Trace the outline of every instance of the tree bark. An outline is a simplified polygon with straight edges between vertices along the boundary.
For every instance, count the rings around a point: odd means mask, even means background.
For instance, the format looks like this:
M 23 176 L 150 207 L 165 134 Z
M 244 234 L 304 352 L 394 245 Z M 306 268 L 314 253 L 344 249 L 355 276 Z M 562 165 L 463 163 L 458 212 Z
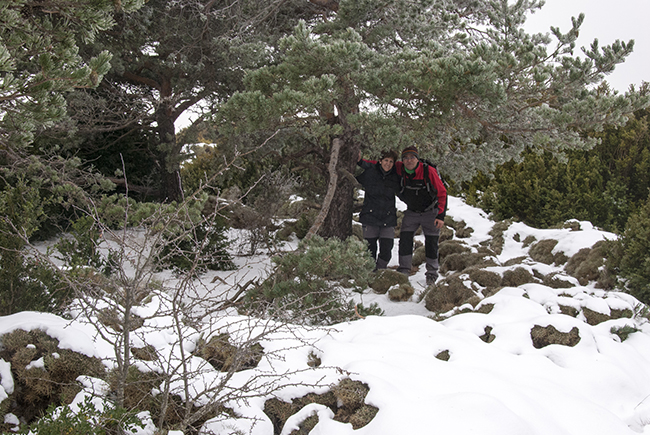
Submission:
M 332 150 L 330 156 L 330 161 L 328 167 L 329 178 L 328 187 L 321 209 L 313 224 L 307 233 L 304 239 L 307 241 L 317 234 L 322 225 L 329 213 L 333 198 L 337 190 L 338 176 L 337 167 L 339 163 L 339 156 L 342 142 L 340 138 L 334 138 L 332 142 Z
M 172 89 L 170 80 L 163 77 L 161 87 L 161 101 L 156 113 L 158 139 L 159 143 L 158 148 L 159 153 L 158 158 L 161 169 L 161 199 L 164 201 L 181 201 L 183 198 L 183 193 L 180 174 L 180 164 L 178 160 L 180 153 L 180 148 L 177 143 L 176 139 L 174 121 L 175 121 L 174 110 L 170 102 L 166 102 L 172 97 Z
M 336 188 L 333 194 L 331 202 L 332 206 L 327 214 L 318 234 L 325 238 L 336 237 L 343 240 L 352 235 L 353 192 L 355 184 L 351 178 L 346 176 L 341 176 L 342 173 L 353 173 L 356 165 L 359 149 L 359 145 L 354 141 L 352 132 L 348 132 L 340 138 L 340 149 L 336 166 Z

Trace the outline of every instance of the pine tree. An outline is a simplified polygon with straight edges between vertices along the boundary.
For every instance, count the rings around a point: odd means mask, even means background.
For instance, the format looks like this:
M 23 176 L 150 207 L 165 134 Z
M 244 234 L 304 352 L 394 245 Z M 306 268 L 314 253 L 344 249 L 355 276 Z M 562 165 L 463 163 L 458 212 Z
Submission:
M 92 53 L 107 49 L 114 55 L 111 69 L 105 79 L 116 96 L 121 92 L 144 103 L 137 121 L 139 128 L 153 132 L 153 141 L 144 152 L 152 155 L 159 170 L 160 199 L 173 201 L 181 199 L 180 164 L 184 157 L 181 152 L 183 144 L 176 141 L 175 120 L 199 101 L 206 112 L 240 88 L 244 70 L 267 62 L 267 41 L 289 32 L 299 18 L 308 18 L 319 11 L 316 7 L 301 0 L 267 2 L 260 0 L 189 0 L 185 1 L 149 0 L 136 14 L 116 14 L 117 27 L 100 35 L 94 45 L 85 48 Z
M 46 3 L 29 0 L 5 0 L 0 7 L 0 147 L 3 157 L 3 164 L 9 163 L 33 141 L 35 132 L 60 120 L 66 115 L 64 93 L 74 88 L 96 86 L 110 67 L 111 54 L 103 50 L 93 57 L 83 58 L 79 53 L 79 43 L 93 41 L 99 31 L 108 29 L 113 25 L 112 12 L 117 8 L 127 11 L 139 7 L 143 0 L 126 0 L 118 4 L 110 0 L 97 0 L 88 4 L 84 3 L 55 0 Z
M 320 158 L 309 163 L 317 168 L 327 166 L 335 137 L 343 142 L 335 174 L 353 172 L 359 150 L 396 148 L 417 143 L 423 155 L 434 158 L 448 177 L 461 182 L 480 170 L 488 172 L 500 163 L 519 157 L 525 147 L 555 153 L 594 146 L 595 140 L 579 136 L 577 128 L 600 128 L 604 123 L 617 124 L 626 122 L 625 114 L 648 103 L 646 98 L 632 91 L 624 96 L 594 88 L 632 51 L 633 41 L 600 48 L 596 40 L 581 56 L 574 55 L 575 43 L 584 15 L 574 19 L 568 33 L 552 28 L 553 38 L 547 34 L 527 34 L 522 28 L 528 12 L 540 8 L 543 1 L 524 0 L 511 4 L 506 0 L 485 2 L 441 0 L 402 1 L 386 0 L 340 1 L 324 22 L 316 24 L 301 23 L 283 40 L 274 56 L 276 63 L 250 72 L 246 77 L 246 90 L 235 94 L 219 113 L 223 132 L 230 134 L 282 130 L 275 145 L 281 150 L 290 135 L 301 139 L 297 142 Z M 338 177 L 334 202 L 320 235 L 346 237 L 351 233 L 352 194 L 353 182 L 347 177 Z
M 621 239 L 622 256 L 620 259 L 620 275 L 626 279 L 625 286 L 629 292 L 641 301 L 645 303 L 650 303 L 650 198 L 638 212 L 632 215 L 628 221 L 623 235 Z

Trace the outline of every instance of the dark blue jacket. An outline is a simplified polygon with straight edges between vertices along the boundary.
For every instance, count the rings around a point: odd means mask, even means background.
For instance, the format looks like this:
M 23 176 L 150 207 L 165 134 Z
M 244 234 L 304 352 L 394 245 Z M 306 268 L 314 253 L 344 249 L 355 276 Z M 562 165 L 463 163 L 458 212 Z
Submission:
M 396 174 L 395 166 L 387 173 L 384 172 L 379 162 L 375 162 L 360 160 L 358 164 L 365 171 L 356 177 L 359 182 L 364 188 L 365 194 L 362 210 L 360 214 L 360 222 L 365 225 L 372 226 L 389 227 L 393 227 L 397 225 L 397 220 L 395 202 L 395 196 L 400 190 L 400 177 Z

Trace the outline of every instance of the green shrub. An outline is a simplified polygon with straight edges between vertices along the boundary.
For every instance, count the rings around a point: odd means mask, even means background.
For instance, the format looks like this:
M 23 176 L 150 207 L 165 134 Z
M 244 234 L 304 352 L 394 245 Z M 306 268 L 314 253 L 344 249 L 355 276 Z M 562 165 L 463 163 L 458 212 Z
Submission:
M 336 238 L 324 239 L 316 236 L 305 242 L 301 242 L 297 250 L 274 258 L 275 268 L 272 274 L 258 287 L 248 291 L 246 309 L 268 313 L 277 318 L 314 324 L 329 324 L 355 318 L 354 305 L 349 303 L 340 287 L 362 290 L 368 287 L 375 264 L 364 243 L 353 238 L 342 241 Z
M 196 224 L 192 231 L 187 232 L 177 240 L 173 240 L 173 233 L 169 234 L 159 256 L 158 266 L 164 268 L 170 268 L 180 271 L 188 271 L 194 268 L 198 273 L 207 270 L 233 270 L 235 267 L 227 250 L 229 244 L 225 232 L 225 228 L 222 223 L 213 225 L 207 223 Z
M 615 326 L 610 329 L 610 333 L 611 333 L 618 336 L 621 340 L 621 342 L 625 341 L 632 334 L 636 332 L 639 332 L 640 330 L 633 326 L 627 325 L 626 325 L 619 327 Z
M 620 261 L 620 276 L 625 279 L 625 288 L 635 297 L 646 304 L 650 303 L 650 198 L 641 209 L 630 217 L 627 223 L 624 233 L 620 239 L 620 247 L 622 254 Z
M 464 184 L 462 192 L 469 204 L 478 206 L 491 213 L 495 220 L 513 218 L 536 228 L 546 228 L 553 227 L 569 219 L 587 220 L 610 231 L 619 231 L 623 229 L 629 216 L 645 202 L 650 186 L 650 130 L 648 126 L 648 109 L 637 111 L 624 127 L 607 127 L 601 132 L 588 134 L 602 140 L 593 150 L 567 151 L 565 159 L 560 159 L 549 153 L 539 154 L 526 150 L 520 163 L 512 161 L 500 166 L 491 174 L 480 174 L 469 183 Z
M 90 216 L 83 216 L 73 223 L 70 232 L 70 236 L 62 238 L 56 245 L 56 249 L 60 255 L 59 259 L 63 261 L 74 270 L 81 267 L 91 267 L 100 270 L 107 267 L 107 262 L 98 250 L 98 246 L 101 240 L 101 231 L 96 221 Z
M 26 240 L 36 232 L 44 215 L 43 211 L 44 201 L 41 197 L 37 188 L 19 180 L 14 187 L 7 185 L 0 193 L 0 315 L 6 315 L 25 310 L 57 312 L 69 297 L 69 292 L 61 283 L 56 273 L 46 268 L 34 258 L 25 254 Z
M 85 401 L 80 404 L 77 412 L 73 411 L 68 405 L 58 407 L 53 404 L 48 408 L 44 416 L 20 432 L 20 434 L 59 435 L 106 435 L 120 433 L 125 433 L 124 429 L 144 428 L 144 424 L 133 412 L 129 412 L 124 409 L 107 407 L 103 410 L 99 411 L 87 396 Z

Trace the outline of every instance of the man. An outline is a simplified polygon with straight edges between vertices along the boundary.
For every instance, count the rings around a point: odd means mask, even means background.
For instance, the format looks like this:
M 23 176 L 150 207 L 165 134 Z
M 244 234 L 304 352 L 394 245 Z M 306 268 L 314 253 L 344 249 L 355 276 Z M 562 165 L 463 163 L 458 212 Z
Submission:
M 398 196 L 407 206 L 401 226 L 399 245 L 399 272 L 409 275 L 412 267 L 413 243 L 416 230 L 421 226 L 425 237 L 426 279 L 427 286 L 434 284 L 438 276 L 439 263 L 438 256 L 438 247 L 440 230 L 444 224 L 447 196 L 446 189 L 435 167 L 425 164 L 419 160 L 418 151 L 415 146 L 405 147 L 401 155 L 402 161 L 396 164 L 397 173 L 402 177 L 402 187 Z

